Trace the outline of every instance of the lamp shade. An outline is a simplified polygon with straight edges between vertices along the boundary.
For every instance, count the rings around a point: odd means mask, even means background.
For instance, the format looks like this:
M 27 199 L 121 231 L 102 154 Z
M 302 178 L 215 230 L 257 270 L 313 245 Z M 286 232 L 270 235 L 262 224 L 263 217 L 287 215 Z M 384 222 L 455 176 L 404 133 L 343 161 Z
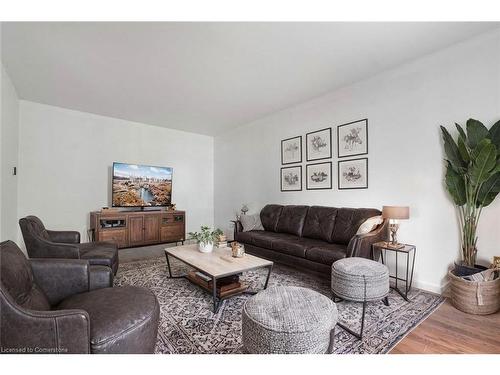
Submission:
M 409 207 L 407 206 L 383 206 L 382 212 L 382 216 L 383 218 L 392 219 L 409 219 Z

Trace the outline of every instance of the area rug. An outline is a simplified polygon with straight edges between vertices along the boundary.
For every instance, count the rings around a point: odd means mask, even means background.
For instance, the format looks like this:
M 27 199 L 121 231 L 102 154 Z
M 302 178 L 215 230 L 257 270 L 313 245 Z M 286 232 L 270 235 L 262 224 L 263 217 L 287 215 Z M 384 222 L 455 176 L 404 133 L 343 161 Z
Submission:
M 212 313 L 212 296 L 185 279 L 171 279 L 167 277 L 165 258 L 155 258 L 147 260 L 125 263 L 120 266 L 115 282 L 116 286 L 129 285 L 148 287 L 156 294 L 161 308 L 159 330 L 155 352 L 169 354 L 219 354 L 242 353 L 241 340 L 241 313 L 243 304 L 250 295 L 243 295 L 224 300 L 217 314 Z M 357 339 L 339 327 L 336 330 L 334 354 L 370 354 L 387 353 L 406 335 L 438 307 L 445 300 L 440 296 L 413 288 L 409 296 L 411 302 L 407 302 L 392 290 L 389 296 L 390 306 L 385 306 L 381 301 L 367 304 L 364 336 L 362 341 Z M 310 288 L 330 297 L 330 286 L 328 280 L 281 265 L 275 265 L 269 282 L 269 286 L 290 285 Z M 341 321 L 356 331 L 360 329 L 361 303 L 342 302 L 337 304 Z M 244 274 L 241 278 L 255 290 L 262 288 L 267 271 L 259 270 Z M 182 274 L 188 270 L 187 266 L 173 259 L 171 265 L 174 274 Z

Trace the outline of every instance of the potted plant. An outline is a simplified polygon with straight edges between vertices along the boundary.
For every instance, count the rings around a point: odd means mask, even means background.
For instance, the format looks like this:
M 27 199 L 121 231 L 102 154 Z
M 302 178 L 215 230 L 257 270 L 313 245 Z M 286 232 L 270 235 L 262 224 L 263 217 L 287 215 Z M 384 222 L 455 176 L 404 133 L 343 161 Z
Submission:
M 201 226 L 201 232 L 189 232 L 189 238 L 197 241 L 199 245 L 199 251 L 203 253 L 208 253 L 212 252 L 213 248 L 213 244 L 218 240 L 219 236 L 223 234 L 222 230 L 218 229 L 213 230 L 207 226 Z
M 466 306 L 466 298 L 460 298 L 452 293 L 469 293 L 472 297 L 477 291 L 478 285 L 469 284 L 460 276 L 465 276 L 480 272 L 486 268 L 476 264 L 477 254 L 477 229 L 483 208 L 491 204 L 495 199 L 500 191 L 500 121 L 496 122 L 489 130 L 480 122 L 470 118 L 466 124 L 466 131 L 457 123 L 458 137 L 456 142 L 446 128 L 441 126 L 446 158 L 446 167 L 445 182 L 447 190 L 457 208 L 461 237 L 460 245 L 462 258 L 460 262 L 455 262 L 455 269 L 450 273 L 452 296 L 453 301 L 460 300 L 461 306 L 455 306 L 464 311 L 470 310 L 470 306 Z M 489 287 L 498 288 L 492 284 L 488 284 Z M 465 312 L 472 312 L 477 310 L 473 309 Z

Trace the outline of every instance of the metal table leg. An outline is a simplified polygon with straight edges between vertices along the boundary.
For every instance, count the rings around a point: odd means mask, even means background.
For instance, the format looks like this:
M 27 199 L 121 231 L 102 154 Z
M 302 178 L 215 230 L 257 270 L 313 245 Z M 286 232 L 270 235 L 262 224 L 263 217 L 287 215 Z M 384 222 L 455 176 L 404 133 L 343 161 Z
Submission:
M 264 286 L 264 289 L 268 289 L 267 288 L 269 281 L 271 273 L 273 268 L 273 264 L 272 263 L 269 267 L 268 273 L 266 279 Z
M 212 279 L 212 285 L 213 303 L 213 311 L 215 315 L 218 311 L 219 305 L 217 298 L 216 280 L 217 280 L 214 276 Z

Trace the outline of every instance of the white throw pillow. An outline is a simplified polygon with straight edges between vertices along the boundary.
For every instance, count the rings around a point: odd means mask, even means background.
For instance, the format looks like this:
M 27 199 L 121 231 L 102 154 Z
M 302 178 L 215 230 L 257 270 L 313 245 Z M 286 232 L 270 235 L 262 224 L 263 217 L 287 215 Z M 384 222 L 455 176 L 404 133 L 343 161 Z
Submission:
M 240 221 L 243 227 L 243 231 L 246 232 L 252 230 L 264 230 L 264 229 L 261 222 L 260 215 L 261 214 L 254 214 L 252 215 L 241 215 L 240 217 Z
M 379 225 L 383 223 L 383 219 L 382 216 L 374 216 L 364 221 L 360 226 L 356 234 L 359 235 L 367 234 L 373 230 Z

